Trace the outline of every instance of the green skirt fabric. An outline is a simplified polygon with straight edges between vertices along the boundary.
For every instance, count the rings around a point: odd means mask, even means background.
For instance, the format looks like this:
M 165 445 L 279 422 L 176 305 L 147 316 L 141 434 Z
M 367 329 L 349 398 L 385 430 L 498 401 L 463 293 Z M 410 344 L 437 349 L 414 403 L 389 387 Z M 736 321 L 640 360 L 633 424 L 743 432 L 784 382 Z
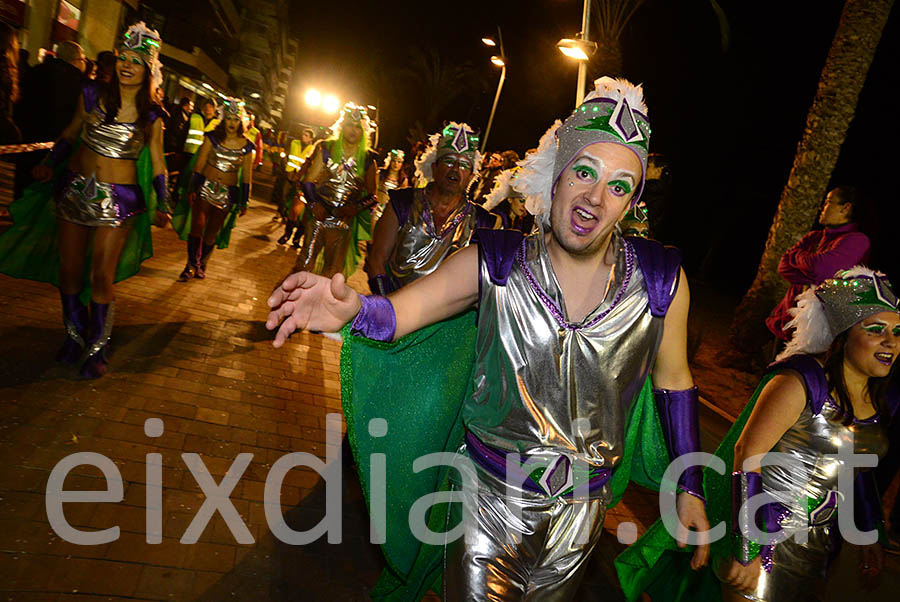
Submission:
M 179 202 L 173 211 L 172 220 L 172 225 L 181 240 L 187 241 L 191 231 L 192 219 L 192 209 L 187 197 L 189 191 L 190 181 L 197 159 L 196 152 L 189 161 L 179 181 Z M 220 249 L 228 248 L 230 242 L 230 238 L 241 208 L 236 202 L 230 209 L 216 239 L 216 247 Z M 239 188 L 243 181 L 241 168 L 238 173 L 238 184 Z
M 621 586 L 629 602 L 639 599 L 642 592 L 647 592 L 654 602 L 721 602 L 721 585 L 713 571 L 714 562 L 731 559 L 730 537 L 727 536 L 711 544 L 709 564 L 698 571 L 694 571 L 689 567 L 693 548 L 680 549 L 660 519 L 656 521 L 640 539 L 622 553 L 615 562 Z M 731 475 L 734 458 L 734 447 L 754 407 L 760 393 L 775 373 L 769 373 L 764 378 L 714 454 L 725 462 L 725 472 L 721 474 L 709 468 L 704 469 L 704 488 L 707 501 L 707 514 L 711 528 L 724 521 L 727 535 L 731 533 Z
M 457 451 L 463 442 L 462 405 L 472 395 L 476 334 L 476 311 L 470 311 L 406 336 L 393 343 L 377 342 L 350 334 L 348 325 L 342 332 L 341 371 L 342 400 L 350 443 L 354 454 L 367 504 L 370 500 L 372 454 L 384 454 L 388 469 L 386 489 L 387 508 L 385 542 L 382 546 L 387 566 L 372 593 L 374 599 L 394 602 L 417 601 L 429 590 L 441 592 L 443 547 L 423 544 L 411 533 L 408 520 L 410 509 L 415 501 L 430 493 L 449 490 L 450 469 L 444 466 L 413 473 L 413 460 L 430 453 Z M 628 417 L 624 458 L 611 480 L 614 504 L 621 499 L 629 480 L 657 490 L 668 459 L 660 423 L 648 378 Z M 449 529 L 447 505 L 437 504 L 431 507 L 426 519 L 430 530 L 440 533 Z M 387 433 L 379 438 L 369 435 L 370 420 L 382 417 L 387 423 Z
M 13 277 L 44 282 L 59 286 L 60 269 L 57 219 L 54 212 L 53 183 L 66 169 L 68 165 L 59 165 L 51 182 L 36 182 L 25 189 L 21 198 L 14 201 L 9 208 L 13 223 L 12 227 L 0 236 L 0 272 Z M 138 181 L 143 193 L 147 210 L 129 221 L 129 233 L 120 256 L 115 275 L 116 282 L 129 278 L 138 272 L 142 262 L 151 257 L 153 253 L 151 225 L 155 218 L 157 203 L 156 194 L 151 184 L 153 172 L 149 151 L 145 146 L 137 162 Z M 84 285 L 81 297 L 85 304 L 90 298 L 90 272 L 92 251 L 89 244 L 85 265 Z

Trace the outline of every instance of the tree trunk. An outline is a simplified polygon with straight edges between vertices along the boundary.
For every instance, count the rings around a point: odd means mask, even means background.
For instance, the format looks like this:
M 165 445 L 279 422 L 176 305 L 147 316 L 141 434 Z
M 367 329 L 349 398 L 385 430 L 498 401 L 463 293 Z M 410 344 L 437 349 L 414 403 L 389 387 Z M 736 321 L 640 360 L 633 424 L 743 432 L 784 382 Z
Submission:
M 894 0 L 846 0 L 833 42 L 822 71 L 816 95 L 808 114 L 805 130 L 799 143 L 790 175 L 781 197 L 754 282 L 736 309 L 730 332 L 732 347 L 740 359 L 752 361 L 772 338 L 763 321 L 787 291 L 787 284 L 776 271 L 782 254 L 808 232 L 815 222 L 830 177 L 837 160 L 850 123 L 854 116 L 857 102 Z M 777 96 L 770 96 L 770 109 L 777 110 Z

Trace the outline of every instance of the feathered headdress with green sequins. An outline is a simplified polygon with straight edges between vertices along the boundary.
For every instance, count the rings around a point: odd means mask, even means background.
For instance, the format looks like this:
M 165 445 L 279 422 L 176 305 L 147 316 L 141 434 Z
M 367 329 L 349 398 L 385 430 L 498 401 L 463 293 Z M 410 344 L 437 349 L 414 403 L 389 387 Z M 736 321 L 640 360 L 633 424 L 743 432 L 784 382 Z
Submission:
M 563 122 L 557 120 L 541 138 L 537 150 L 518 163 L 522 168 L 513 187 L 526 196 L 526 207 L 533 214 L 549 217 L 553 189 L 560 175 L 586 146 L 599 142 L 609 142 L 622 145 L 633 151 L 640 161 L 642 169 L 641 183 L 631 200 L 632 205 L 636 204 L 643 189 L 651 132 L 641 86 L 632 84 L 626 80 L 601 77 L 594 82 L 594 90 L 589 93 L 582 104 Z
M 120 51 L 132 51 L 138 54 L 150 71 L 152 81 L 158 86 L 162 84 L 162 64 L 159 59 L 162 41 L 158 32 L 147 27 L 145 23 L 141 21 L 130 26 L 123 36 L 122 41 L 119 46 Z
M 466 156 L 473 162 L 473 173 L 477 173 L 480 167 L 482 156 L 478 149 L 480 141 L 478 134 L 469 126 L 464 123 L 449 122 L 440 132 L 433 133 L 429 138 L 429 145 L 419 158 L 415 160 L 416 174 L 427 182 L 433 181 L 433 174 L 432 169 L 433 163 L 448 154 L 456 154 Z
M 890 283 L 884 274 L 862 266 L 857 266 L 848 270 L 840 271 L 816 287 L 808 289 L 796 297 L 796 306 L 789 311 L 794 318 L 786 324 L 785 329 L 795 329 L 791 339 L 782 353 L 777 357 L 777 361 L 798 353 L 816 354 L 825 352 L 839 334 L 872 315 L 885 311 L 900 312 L 900 305 Z

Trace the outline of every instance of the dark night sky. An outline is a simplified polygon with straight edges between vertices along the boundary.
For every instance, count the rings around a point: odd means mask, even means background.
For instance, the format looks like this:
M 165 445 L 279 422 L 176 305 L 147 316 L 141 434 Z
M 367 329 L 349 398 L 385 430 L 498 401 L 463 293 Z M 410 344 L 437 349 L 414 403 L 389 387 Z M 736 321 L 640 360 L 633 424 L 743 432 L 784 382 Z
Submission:
M 630 21 L 623 36 L 625 77 L 643 85 L 653 130 L 651 150 L 665 154 L 673 166 L 675 209 L 665 242 L 681 246 L 689 274 L 718 283 L 739 295 L 750 284 L 765 241 L 843 5 L 839 0 L 756 1 L 720 0 L 732 26 L 729 51 L 722 52 L 716 18 L 707 0 L 648 0 Z M 554 119 L 564 117 L 574 105 L 576 65 L 557 51 L 555 42 L 580 30 L 582 0 L 510 0 L 427 3 L 396 0 L 390 3 L 342 2 L 333 13 L 322 3 L 297 2 L 292 14 L 301 48 L 295 99 L 309 85 L 334 92 L 342 99 L 380 105 L 383 147 L 406 147 L 407 128 L 425 115 L 421 91 L 398 81 L 393 72 L 408 64 L 411 49 L 436 49 L 447 64 L 472 64 L 474 88 L 449 105 L 426 130 L 437 129 L 440 120 L 464 120 L 484 130 L 500 72 L 489 63 L 490 50 L 479 42 L 501 25 L 508 62 L 507 77 L 489 140 L 490 149 L 514 148 L 521 154 L 533 145 Z M 900 123 L 894 91 L 899 88 L 898 9 L 895 5 L 832 181 L 860 186 L 878 203 L 884 222 L 899 223 L 898 195 L 887 181 L 895 162 Z M 899 253 L 881 249 L 872 264 L 895 274 Z M 315 116 L 299 113 L 300 118 L 310 122 Z

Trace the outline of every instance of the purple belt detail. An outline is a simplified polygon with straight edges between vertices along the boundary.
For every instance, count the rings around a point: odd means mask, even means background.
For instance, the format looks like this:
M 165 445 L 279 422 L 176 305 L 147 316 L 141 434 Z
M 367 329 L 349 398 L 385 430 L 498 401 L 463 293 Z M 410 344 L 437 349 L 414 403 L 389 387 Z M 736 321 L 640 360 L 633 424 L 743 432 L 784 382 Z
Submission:
M 468 452 L 474 462 L 496 477 L 508 483 L 507 463 L 506 458 L 509 453 L 486 444 L 467 430 L 465 437 Z M 566 488 L 553 492 L 542 486 L 532 478 L 518 465 L 514 465 L 512 469 L 515 482 L 521 484 L 522 488 L 531 492 L 546 495 L 555 496 Z M 600 490 L 607 482 L 612 474 L 612 470 L 608 468 L 602 468 L 593 473 L 588 482 L 588 493 L 592 494 Z M 548 467 L 544 474 L 552 472 L 563 463 L 567 466 L 567 470 L 571 470 L 571 463 L 556 462 L 552 467 Z

